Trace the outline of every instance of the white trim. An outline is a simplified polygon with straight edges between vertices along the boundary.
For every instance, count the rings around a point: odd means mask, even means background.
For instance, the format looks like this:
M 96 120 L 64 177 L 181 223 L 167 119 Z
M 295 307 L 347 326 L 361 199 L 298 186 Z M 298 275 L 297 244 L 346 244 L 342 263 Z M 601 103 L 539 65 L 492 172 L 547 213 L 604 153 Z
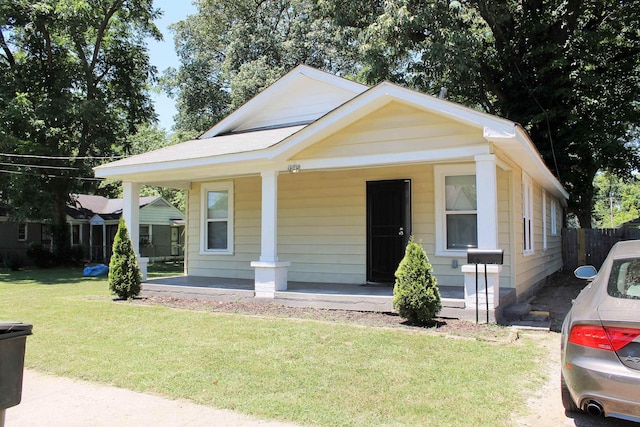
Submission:
M 498 249 L 498 210 L 496 156 L 492 154 L 490 155 L 481 155 L 475 156 L 476 194 L 476 200 L 481 202 L 476 205 L 477 219 L 477 240 L 478 248 L 483 249 Z
M 475 164 L 442 165 L 435 165 L 434 168 L 435 226 L 436 238 L 436 256 L 466 257 L 467 253 L 466 250 L 455 250 L 447 249 L 446 244 L 446 204 L 445 181 L 446 176 L 476 175 Z M 471 212 L 477 214 L 477 206 L 475 211 Z M 459 213 L 466 213 L 463 210 Z
M 234 252 L 234 188 L 233 181 L 227 181 L 225 182 L 207 183 L 202 186 L 201 193 L 200 243 L 200 255 L 232 255 Z M 207 249 L 207 243 L 208 221 L 207 207 L 208 191 L 227 191 L 228 198 L 227 224 L 227 245 L 226 249 Z
M 558 235 L 557 226 L 557 200 L 552 198 L 551 201 L 551 235 L 556 236 Z
M 522 199 L 523 225 L 523 255 L 534 254 L 534 244 L 533 239 L 534 235 L 533 224 L 533 183 L 531 178 L 524 170 L 522 173 L 522 193 L 523 201 Z
M 542 191 L 542 218 L 543 240 L 543 251 L 546 251 L 548 247 L 547 238 L 547 196 L 546 192 L 543 188 Z
M 123 189 L 123 206 L 122 214 L 128 230 L 134 252 L 139 257 L 140 252 L 139 250 L 140 198 L 140 192 L 141 184 L 126 181 L 122 183 Z M 103 241 L 103 246 L 106 241 L 105 238 Z
M 290 83 L 301 75 L 311 79 L 325 83 L 349 92 L 354 96 L 369 89 L 368 86 L 304 65 L 299 65 L 276 81 L 204 133 L 198 139 L 209 138 L 233 129 L 238 126 L 247 118 L 264 108 L 269 108 L 273 98 L 278 98 L 281 90 L 286 89 Z
M 262 182 L 261 186 L 262 192 L 261 219 L 261 250 L 260 261 L 270 263 L 278 263 L 277 244 L 277 224 L 278 210 L 277 206 L 278 192 L 278 172 L 271 170 L 261 172 L 261 178 Z
M 25 222 L 20 222 L 22 223 L 18 223 L 18 236 L 17 240 L 21 242 L 27 241 L 28 239 L 28 224 Z M 20 238 L 20 227 L 23 226 L 24 226 L 24 237 L 22 238 Z

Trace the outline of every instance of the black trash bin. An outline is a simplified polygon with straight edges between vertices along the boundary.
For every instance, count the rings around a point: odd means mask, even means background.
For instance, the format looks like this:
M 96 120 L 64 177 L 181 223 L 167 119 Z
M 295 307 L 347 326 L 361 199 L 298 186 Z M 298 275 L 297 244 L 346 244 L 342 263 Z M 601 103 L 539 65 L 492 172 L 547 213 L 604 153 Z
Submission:
M 0 427 L 4 425 L 5 412 L 6 408 L 12 407 L 17 405 L 21 402 L 26 337 L 32 334 L 32 325 L 18 322 L 0 322 Z

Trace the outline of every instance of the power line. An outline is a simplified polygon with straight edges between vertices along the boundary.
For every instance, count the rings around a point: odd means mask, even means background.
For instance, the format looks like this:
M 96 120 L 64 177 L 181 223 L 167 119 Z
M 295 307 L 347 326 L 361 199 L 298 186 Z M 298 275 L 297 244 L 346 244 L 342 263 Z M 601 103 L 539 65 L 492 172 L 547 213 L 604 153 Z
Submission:
M 39 177 L 43 177 L 61 179 L 71 179 L 85 181 L 103 181 L 103 178 L 79 177 L 65 176 L 46 174 L 47 175 L 30 173 L 20 171 L 16 171 L 6 170 L 0 169 L 0 173 L 5 173 L 17 175 L 21 175 Z
M 94 159 L 99 160 L 118 159 L 123 158 L 128 156 L 46 156 L 38 155 L 20 154 L 4 153 L 0 153 L 0 156 L 12 157 L 25 158 L 48 159 L 49 160 L 81 160 Z
M 78 170 L 79 168 L 72 167 L 58 166 L 48 166 L 40 165 L 28 164 L 10 163 L 6 163 L 0 162 L 0 166 L 9 166 L 22 167 L 41 168 L 46 169 L 67 170 Z

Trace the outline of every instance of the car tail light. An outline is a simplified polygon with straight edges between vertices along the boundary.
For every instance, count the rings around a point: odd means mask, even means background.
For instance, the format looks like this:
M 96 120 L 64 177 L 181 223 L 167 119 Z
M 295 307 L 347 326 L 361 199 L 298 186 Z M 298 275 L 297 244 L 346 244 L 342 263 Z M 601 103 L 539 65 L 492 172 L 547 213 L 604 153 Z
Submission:
M 574 325 L 569 336 L 569 342 L 578 345 L 610 351 L 618 351 L 637 338 L 640 334 L 640 329 L 616 327 L 605 327 L 598 325 Z

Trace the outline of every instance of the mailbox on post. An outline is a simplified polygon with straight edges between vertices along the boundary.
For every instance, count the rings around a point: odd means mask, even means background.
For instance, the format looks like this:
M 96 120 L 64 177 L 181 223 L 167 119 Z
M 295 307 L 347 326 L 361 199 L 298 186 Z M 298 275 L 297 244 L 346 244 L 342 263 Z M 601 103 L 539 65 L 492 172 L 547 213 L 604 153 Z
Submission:
M 489 323 L 489 307 L 488 284 L 487 270 L 486 265 L 489 264 L 503 265 L 503 255 L 504 251 L 501 249 L 478 249 L 472 248 L 467 250 L 467 264 L 476 264 L 476 285 L 475 289 L 476 301 L 476 323 L 478 323 L 479 312 L 478 301 L 478 265 L 481 264 L 485 265 L 484 269 L 485 281 L 486 322 Z

